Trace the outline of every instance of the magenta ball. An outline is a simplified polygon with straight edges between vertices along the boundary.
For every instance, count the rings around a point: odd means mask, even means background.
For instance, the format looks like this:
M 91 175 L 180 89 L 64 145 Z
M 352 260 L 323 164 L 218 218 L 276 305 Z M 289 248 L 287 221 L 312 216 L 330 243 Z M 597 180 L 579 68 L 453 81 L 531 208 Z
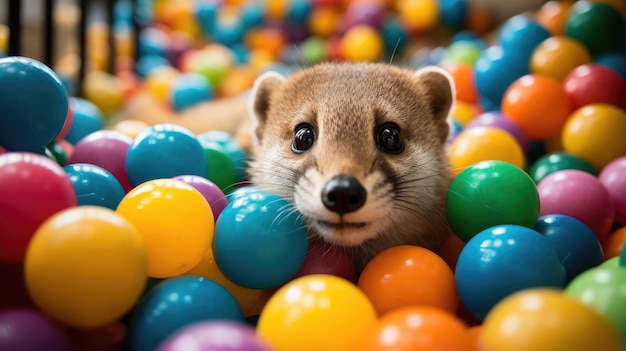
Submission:
M 314 274 L 328 274 L 340 277 L 352 282 L 356 283 L 358 279 L 356 272 L 346 251 L 340 247 L 323 242 L 310 242 L 310 244 L 304 262 L 296 274 L 292 278 L 292 280 L 302 276 Z
M 51 216 L 64 209 L 78 205 L 73 185 L 69 177 L 60 165 L 45 156 L 26 152 L 11 152 L 0 155 L 0 260 L 10 262 L 22 262 L 29 243 L 34 233 L 43 222 Z
M 226 196 L 216 184 L 204 177 L 195 175 L 183 175 L 172 178 L 186 183 L 197 189 L 202 194 L 209 204 L 212 210 L 214 216 L 214 220 L 216 220 L 228 203 Z
M 614 160 L 605 166 L 601 171 L 599 175 L 600 182 L 603 184 L 610 194 L 613 200 L 615 207 L 615 221 L 623 225 L 626 225 L 626 156 L 623 156 Z
M 0 350 L 39 351 L 43 350 L 50 351 L 69 351 L 73 349 L 68 338 L 59 327 L 35 310 L 17 308 L 0 311 Z
M 183 328 L 173 334 L 160 344 L 156 351 L 187 351 L 191 350 L 198 351 L 270 351 L 272 350 L 261 340 L 257 336 L 253 327 L 242 323 L 223 321 L 207 321 L 193 324 Z
M 133 141 L 130 137 L 120 132 L 109 130 L 100 130 L 85 137 L 76 144 L 67 164 L 82 163 L 89 163 L 103 168 L 112 174 L 120 183 L 126 192 L 130 191 L 133 188 L 128 178 L 125 165 L 127 153 Z
M 519 126 L 515 122 L 498 112 L 484 112 L 473 119 L 464 127 L 466 129 L 483 126 L 495 127 L 506 131 L 516 139 L 524 151 L 527 152 L 529 147 L 528 140 Z
M 586 172 L 578 170 L 560 170 L 549 175 L 539 182 L 537 186 L 540 199 L 540 216 L 555 214 L 565 215 L 576 218 L 588 226 L 602 243 L 611 230 L 614 221 L 615 209 L 611 195 L 598 178 Z

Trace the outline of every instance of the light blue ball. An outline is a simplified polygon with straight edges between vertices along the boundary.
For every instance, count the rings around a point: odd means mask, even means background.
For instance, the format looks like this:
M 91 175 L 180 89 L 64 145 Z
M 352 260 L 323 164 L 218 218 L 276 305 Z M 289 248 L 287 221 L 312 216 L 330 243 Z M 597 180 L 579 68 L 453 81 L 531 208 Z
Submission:
M 505 51 L 509 51 L 513 54 L 517 55 L 520 60 L 528 62 L 535 48 L 543 41 L 551 36 L 550 32 L 530 17 L 524 14 L 520 14 L 510 18 L 504 23 L 499 32 L 498 39 L 499 43 Z
M 179 74 L 174 80 L 170 92 L 170 101 L 173 108 L 178 111 L 181 111 L 207 101 L 213 98 L 213 89 L 209 81 L 202 74 L 190 73 Z
M 613 52 L 611 53 L 604 53 L 597 56 L 594 58 L 595 63 L 609 67 L 617 72 L 626 80 L 626 52 L 622 53 L 618 52 Z M 624 37 L 626 38 L 626 34 Z
M 75 144 L 88 135 L 102 129 L 104 125 L 104 118 L 100 109 L 95 104 L 88 100 L 76 97 L 70 98 L 73 116 L 70 128 L 64 139 L 70 143 Z
M 524 289 L 538 287 L 564 288 L 566 284 L 566 270 L 549 240 L 538 232 L 526 227 L 515 225 L 500 225 L 483 230 L 467 242 L 460 254 L 456 264 L 455 275 L 456 284 L 460 299 L 474 317 L 482 321 L 494 305 L 511 294 Z
M 466 23 L 468 15 L 468 6 L 466 0 L 439 0 L 440 15 L 442 23 L 450 27 L 455 28 L 462 28 Z
M 241 286 L 253 289 L 268 289 L 282 285 L 293 277 L 303 263 L 308 247 L 308 236 L 303 218 L 290 203 L 278 196 L 259 191 L 245 194 L 236 198 L 224 208 L 216 223 L 213 244 L 213 251 L 216 263 L 222 273 L 231 281 Z
M 136 136 L 128 151 L 126 159 L 126 171 L 131 184 L 135 186 L 149 180 L 175 177 L 179 175 L 191 175 L 206 176 L 208 171 L 208 163 L 204 149 L 193 133 L 185 128 L 175 124 L 165 123 L 148 127 Z
M 190 324 L 202 321 L 217 320 L 224 320 L 244 323 L 243 313 L 235 298 L 223 287 L 215 281 L 206 278 L 194 276 L 179 276 L 162 281 L 155 286 L 145 295 L 141 298 L 131 315 L 127 330 L 125 350 L 132 351 L 138 351 L 153 350 L 171 334 Z
M 491 46 L 482 52 L 474 66 L 474 75 L 476 88 L 481 98 L 489 103 L 489 107 L 499 107 L 503 96 L 505 92 L 512 83 L 519 78 L 529 73 L 528 60 L 524 60 L 514 51 L 506 51 L 500 46 Z
M 12 151 L 36 151 L 53 141 L 62 129 L 66 120 L 68 112 L 68 95 L 64 85 L 57 75 L 49 67 L 38 61 L 23 57 L 5 57 L 0 59 L 0 146 Z
M 201 143 L 201 145 L 203 141 L 216 143 L 224 149 L 229 156 L 232 162 L 235 174 L 235 181 L 238 182 L 244 181 L 247 177 L 248 155 L 243 150 L 235 141 L 232 135 L 223 131 L 207 131 L 197 136 Z
M 89 205 L 105 207 L 114 210 L 125 196 L 125 192 L 119 181 L 109 172 L 103 168 L 95 165 L 83 163 L 78 163 L 65 166 L 63 168 L 73 185 L 77 198 L 77 204 L 80 206 Z
M 534 229 L 545 236 L 549 240 L 559 257 L 566 270 L 568 282 L 584 271 L 599 265 L 604 261 L 602 246 L 593 231 L 581 221 L 575 218 L 569 216 L 557 214 L 540 216 L 534 228 Z

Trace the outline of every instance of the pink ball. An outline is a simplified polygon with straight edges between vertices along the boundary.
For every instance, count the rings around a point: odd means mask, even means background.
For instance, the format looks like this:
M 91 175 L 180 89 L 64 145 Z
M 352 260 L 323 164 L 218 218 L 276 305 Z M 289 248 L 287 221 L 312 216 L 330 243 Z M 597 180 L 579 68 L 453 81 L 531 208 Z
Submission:
M 578 67 L 568 74 L 563 81 L 563 88 L 570 97 L 572 104 L 572 108 L 576 109 L 589 104 L 596 103 L 605 103 L 614 105 L 623 109 L 626 108 L 626 80 L 616 71 L 606 66 L 595 64 L 586 64 Z
M 256 335 L 254 328 L 248 325 L 238 323 L 229 321 L 216 321 L 203 321 L 191 324 L 180 329 L 171 335 L 162 343 L 158 346 L 157 351 L 185 351 L 189 350 L 202 351 L 271 351 L 270 347 Z
M 599 181 L 603 184 L 610 194 L 613 200 L 615 207 L 615 221 L 623 225 L 626 225 L 626 156 L 623 156 L 614 160 L 605 166 L 601 171 L 599 175 Z
M 562 170 L 553 173 L 541 180 L 537 186 L 540 199 L 540 216 L 552 214 L 559 214 L 571 216 L 581 221 L 590 228 L 601 242 L 606 238 L 610 231 L 614 222 L 615 208 L 609 192 L 602 184 L 599 179 L 589 173 L 577 170 Z

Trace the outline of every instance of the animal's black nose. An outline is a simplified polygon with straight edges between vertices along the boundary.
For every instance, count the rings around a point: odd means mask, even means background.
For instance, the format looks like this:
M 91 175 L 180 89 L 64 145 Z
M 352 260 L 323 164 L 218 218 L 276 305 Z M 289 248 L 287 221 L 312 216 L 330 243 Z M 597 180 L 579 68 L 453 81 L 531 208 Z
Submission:
M 357 179 L 351 176 L 339 175 L 330 179 L 322 190 L 321 198 L 325 207 L 330 210 L 339 214 L 343 214 L 355 211 L 362 207 L 366 201 L 367 195 L 366 191 Z

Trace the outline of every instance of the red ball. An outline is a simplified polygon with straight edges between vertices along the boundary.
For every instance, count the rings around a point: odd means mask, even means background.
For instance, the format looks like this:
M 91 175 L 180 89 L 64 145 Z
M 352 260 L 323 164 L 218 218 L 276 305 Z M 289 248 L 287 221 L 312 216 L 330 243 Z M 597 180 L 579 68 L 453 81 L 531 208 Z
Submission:
M 307 275 L 316 274 L 329 274 L 341 277 L 356 284 L 357 278 L 356 272 L 347 253 L 342 249 L 336 246 L 322 242 L 312 242 L 309 247 L 304 262 L 292 279 Z
M 42 155 L 25 152 L 12 152 L 0 155 L 0 210 L 0 261 L 19 262 L 23 261 L 26 250 L 33 235 L 40 225 L 51 216 L 59 211 L 77 205 L 77 200 L 72 183 L 63 169 L 58 164 Z
M 585 64 L 578 67 L 568 74 L 564 80 L 563 85 L 565 92 L 569 95 L 573 110 L 589 104 L 598 103 L 605 103 L 614 105 L 626 110 L 626 80 L 616 71 L 606 66 L 597 64 Z

